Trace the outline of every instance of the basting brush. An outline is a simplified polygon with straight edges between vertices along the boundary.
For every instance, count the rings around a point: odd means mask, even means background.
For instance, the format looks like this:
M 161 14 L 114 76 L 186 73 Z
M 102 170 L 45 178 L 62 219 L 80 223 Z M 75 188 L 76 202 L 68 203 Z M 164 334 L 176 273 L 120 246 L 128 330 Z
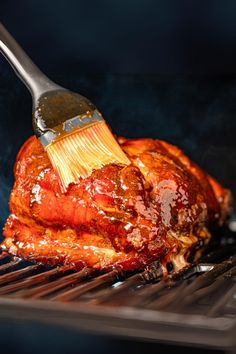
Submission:
M 18 76 L 28 88 L 31 93 L 33 101 L 33 128 L 36 135 L 39 139 L 48 155 L 54 169 L 60 178 L 62 187 L 64 191 L 70 183 L 77 181 L 79 177 L 85 178 L 91 174 L 93 170 L 100 168 L 107 164 L 114 163 L 124 165 L 130 164 L 129 160 L 115 139 L 102 116 L 94 105 L 86 98 L 76 93 L 70 91 L 54 83 L 40 71 L 0 22 L 0 50 L 12 66 Z

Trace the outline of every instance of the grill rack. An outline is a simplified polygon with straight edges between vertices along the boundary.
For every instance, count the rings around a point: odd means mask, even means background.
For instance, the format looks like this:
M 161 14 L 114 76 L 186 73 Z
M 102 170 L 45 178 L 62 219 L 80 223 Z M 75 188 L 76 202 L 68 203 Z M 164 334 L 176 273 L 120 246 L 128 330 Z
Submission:
M 39 264 L 33 264 L 11 256 L 3 251 L 0 255 L 0 317 L 18 320 L 29 320 L 54 323 L 79 329 L 99 333 L 139 339 L 207 347 L 227 350 L 235 353 L 236 347 L 236 340 L 235 336 L 236 322 L 236 245 L 232 244 L 213 251 L 202 258 L 198 264 L 194 264 L 168 276 L 163 278 L 161 268 L 152 267 L 140 273 L 124 273 L 114 270 L 107 273 L 100 273 L 92 269 L 86 268 L 79 271 L 75 271 L 69 267 L 46 267 Z

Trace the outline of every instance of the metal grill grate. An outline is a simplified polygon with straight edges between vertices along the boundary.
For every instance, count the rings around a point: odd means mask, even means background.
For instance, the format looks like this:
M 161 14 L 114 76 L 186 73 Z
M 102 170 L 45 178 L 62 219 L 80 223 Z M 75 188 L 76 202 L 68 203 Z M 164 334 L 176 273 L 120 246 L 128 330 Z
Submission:
M 9 316 L 18 319 L 24 311 L 24 317 L 45 321 L 55 321 L 62 324 L 93 331 L 149 339 L 174 341 L 179 343 L 204 344 L 213 347 L 234 347 L 236 342 L 233 334 L 236 328 L 236 245 L 229 245 L 206 255 L 199 264 L 195 264 L 163 278 L 161 268 L 152 267 L 141 273 L 124 273 L 114 270 L 103 274 L 91 269 L 86 268 L 77 272 L 68 267 L 50 268 L 24 261 L 16 257 L 12 257 L 5 253 L 0 253 L 0 302 L 1 316 Z

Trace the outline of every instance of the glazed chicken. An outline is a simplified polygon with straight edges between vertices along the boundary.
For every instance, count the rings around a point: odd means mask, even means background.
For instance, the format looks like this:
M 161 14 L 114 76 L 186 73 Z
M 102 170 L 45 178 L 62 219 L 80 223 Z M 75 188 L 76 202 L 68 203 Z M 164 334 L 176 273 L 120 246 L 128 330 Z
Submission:
M 18 155 L 15 166 L 15 182 L 10 198 L 10 208 L 11 212 L 4 229 L 4 240 L 1 247 L 11 253 L 27 259 L 52 265 L 69 265 L 79 269 L 85 266 L 101 269 L 120 268 L 126 270 L 143 269 L 153 262 L 160 262 L 164 268 L 170 261 L 176 270 L 186 265 L 190 256 L 194 259 L 199 258 L 211 237 L 211 233 L 223 224 L 230 210 L 230 192 L 222 187 L 186 157 L 182 151 L 164 141 L 148 139 L 117 139 L 132 163 L 127 167 L 111 164 L 94 171 L 90 177 L 78 180 L 76 184 L 70 184 L 66 193 L 61 192 L 60 184 L 47 156 L 36 137 L 32 137 L 25 142 Z

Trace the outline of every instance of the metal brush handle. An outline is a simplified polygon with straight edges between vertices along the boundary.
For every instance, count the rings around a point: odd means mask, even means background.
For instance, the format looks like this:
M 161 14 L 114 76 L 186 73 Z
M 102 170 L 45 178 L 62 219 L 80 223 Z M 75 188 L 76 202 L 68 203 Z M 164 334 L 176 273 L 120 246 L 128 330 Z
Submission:
M 6 29 L 0 21 L 0 51 L 5 57 L 13 68 L 18 77 L 21 79 L 28 88 L 33 96 L 37 99 L 43 92 L 47 91 L 51 91 L 60 89 L 61 87 L 53 82 L 45 75 L 38 68 Z

